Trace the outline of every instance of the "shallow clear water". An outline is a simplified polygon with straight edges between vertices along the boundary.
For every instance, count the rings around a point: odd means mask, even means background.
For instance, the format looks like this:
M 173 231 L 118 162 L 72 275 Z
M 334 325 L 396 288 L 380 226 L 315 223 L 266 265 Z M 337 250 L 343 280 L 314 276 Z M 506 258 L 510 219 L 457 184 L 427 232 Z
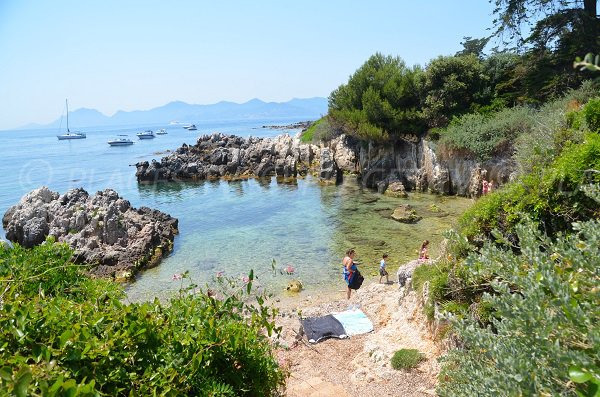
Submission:
M 398 265 L 416 257 L 420 242 L 425 238 L 431 241 L 431 257 L 436 255 L 442 232 L 450 227 L 471 202 L 466 199 L 412 193 L 408 199 L 389 198 L 362 188 L 355 178 L 347 178 L 341 186 L 322 186 L 313 178 L 299 179 L 292 183 L 272 179 L 236 181 L 206 181 L 194 183 L 163 183 L 155 185 L 138 185 L 135 179 L 135 168 L 128 166 L 138 161 L 161 157 L 166 149 L 174 150 L 184 142 L 193 143 L 198 135 L 215 131 L 256 136 L 274 135 L 281 132 L 257 128 L 273 121 L 225 122 L 203 127 L 193 133 L 176 126 L 147 126 L 135 129 L 87 129 L 88 138 L 80 141 L 58 141 L 53 130 L 0 132 L 5 143 L 0 157 L 1 175 L 0 211 L 4 212 L 27 192 L 44 184 L 62 193 L 71 188 L 82 186 L 91 193 L 111 186 L 135 206 L 143 205 L 166 212 L 179 219 L 180 235 L 176 238 L 173 253 L 157 267 L 143 272 L 127 289 L 129 300 L 136 301 L 168 296 L 182 285 L 172 280 L 172 275 L 188 270 L 193 281 L 199 284 L 210 282 L 218 271 L 239 279 L 253 268 L 258 277 L 258 282 L 278 295 L 292 278 L 300 278 L 309 294 L 333 285 L 345 288 L 341 276 L 341 257 L 350 246 L 357 250 L 361 270 L 365 275 L 375 277 L 380 256 L 385 252 L 391 254 L 388 262 L 391 275 Z M 127 147 L 109 147 L 106 142 L 111 136 L 128 132 L 132 135 L 147 128 L 167 128 L 168 134 Z M 398 204 L 411 204 L 424 219 L 413 225 L 398 223 L 389 217 Z M 270 271 L 274 259 L 278 270 L 290 264 L 297 270 L 293 277 Z M 436 205 L 439 211 L 432 211 L 432 204 Z

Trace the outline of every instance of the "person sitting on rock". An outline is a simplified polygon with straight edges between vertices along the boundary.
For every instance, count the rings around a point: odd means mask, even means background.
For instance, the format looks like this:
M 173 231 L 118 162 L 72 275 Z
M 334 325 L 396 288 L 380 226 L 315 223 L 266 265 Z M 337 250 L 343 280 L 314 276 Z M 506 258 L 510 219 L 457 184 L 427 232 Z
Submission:
M 424 240 L 419 251 L 419 260 L 420 260 L 424 261 L 429 259 L 428 252 L 428 248 L 429 242 L 428 240 Z
M 386 278 L 386 283 L 389 284 L 389 275 L 386 269 L 386 259 L 388 258 L 388 254 L 386 253 L 387 254 L 383 254 L 380 264 L 379 272 L 380 276 L 379 283 L 382 283 L 382 279 L 384 275 Z

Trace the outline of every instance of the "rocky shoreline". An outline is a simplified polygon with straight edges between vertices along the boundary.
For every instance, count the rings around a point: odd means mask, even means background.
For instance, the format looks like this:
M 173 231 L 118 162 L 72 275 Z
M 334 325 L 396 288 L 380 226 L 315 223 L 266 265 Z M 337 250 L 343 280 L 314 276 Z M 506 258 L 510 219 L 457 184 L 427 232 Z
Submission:
M 286 125 L 263 125 L 262 128 L 265 129 L 285 130 L 294 129 L 299 129 L 303 131 L 310 127 L 314 122 L 312 121 L 300 121 L 302 122 L 298 122 Z
M 172 250 L 174 237 L 178 232 L 178 220 L 165 213 L 147 207 L 133 208 L 129 202 L 121 197 L 113 189 L 107 189 L 91 196 L 83 189 L 73 189 L 62 195 L 45 187 L 41 187 L 25 195 L 18 204 L 10 208 L 4 215 L 2 221 L 8 239 L 27 247 L 41 244 L 51 235 L 56 241 L 66 243 L 75 250 L 74 262 L 94 265 L 89 272 L 93 275 L 103 277 L 111 277 L 123 281 L 131 278 L 139 270 L 157 265 L 163 257 Z
M 309 173 L 317 175 L 323 183 L 339 183 L 345 173 L 358 174 L 363 186 L 398 197 L 406 197 L 406 192 L 413 191 L 474 197 L 482 195 L 482 184 L 484 180 L 491 181 L 497 187 L 509 181 L 515 174 L 515 163 L 508 158 L 495 158 L 482 162 L 461 156 L 441 157 L 436 155 L 433 144 L 415 136 L 407 135 L 387 144 L 378 144 L 360 141 L 350 136 L 342 135 L 318 145 L 302 143 L 298 138 L 285 134 L 272 138 L 243 137 L 216 133 L 200 137 L 195 145 L 185 145 L 158 161 L 143 161 L 136 164 L 136 175 L 138 182 L 153 183 L 163 181 L 191 181 L 209 179 L 237 179 L 274 176 L 288 178 L 301 177 Z
M 209 179 L 237 179 L 274 176 L 290 178 L 306 175 L 310 172 L 317 172 L 323 180 L 336 180 L 338 176 L 336 164 L 330 160 L 331 156 L 328 149 L 308 144 L 301 144 L 298 138 L 293 138 L 286 134 L 280 135 L 275 138 L 247 138 L 219 133 L 201 136 L 195 145 L 184 144 L 174 152 L 158 161 L 143 161 L 136 164 L 136 175 L 138 182 L 181 181 L 191 181 Z

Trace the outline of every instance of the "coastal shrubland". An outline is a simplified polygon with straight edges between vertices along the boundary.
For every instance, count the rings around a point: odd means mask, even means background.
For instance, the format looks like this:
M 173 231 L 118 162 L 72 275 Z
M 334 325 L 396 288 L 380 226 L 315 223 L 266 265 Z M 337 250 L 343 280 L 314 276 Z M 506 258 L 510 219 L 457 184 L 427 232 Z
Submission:
M 446 256 L 435 264 L 422 266 L 415 270 L 413 286 L 419 290 L 428 289 L 424 310 L 430 319 L 446 317 L 451 327 L 446 331 L 459 345 L 444 356 L 438 391 L 443 396 L 481 395 L 594 395 L 600 384 L 600 335 L 596 325 L 600 320 L 599 268 L 600 210 L 600 136 L 592 127 L 596 99 L 580 102 L 568 97 L 548 104 L 538 112 L 548 111 L 547 124 L 541 128 L 537 122 L 532 124 L 536 139 L 530 141 L 532 145 L 544 145 L 548 149 L 521 166 L 521 174 L 513 181 L 480 199 L 462 216 L 458 230 L 447 234 L 450 242 Z M 515 144 L 518 155 L 521 143 L 518 139 Z
M 267 335 L 277 331 L 274 325 L 275 310 L 265 305 L 265 295 L 251 295 L 252 272 L 241 286 L 231 280 L 221 279 L 226 295 L 214 290 L 200 289 L 186 282 L 186 274 L 173 276 L 184 288 L 168 302 L 123 303 L 123 288 L 110 281 L 89 278 L 85 273 L 85 267 L 71 263 L 72 251 L 67 246 L 50 241 L 28 250 L 18 246 L 0 248 L 0 387 L 2 394 L 21 395 L 160 395 L 235 396 L 260 396 L 277 395 L 287 376 L 273 355 Z

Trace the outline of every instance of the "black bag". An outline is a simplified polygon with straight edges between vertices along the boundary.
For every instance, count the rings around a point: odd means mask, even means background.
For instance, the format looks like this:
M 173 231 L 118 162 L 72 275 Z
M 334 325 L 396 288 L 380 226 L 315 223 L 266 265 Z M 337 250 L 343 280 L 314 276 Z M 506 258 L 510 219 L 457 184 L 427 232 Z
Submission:
M 353 274 L 349 284 L 349 288 L 356 290 L 360 288 L 364 280 L 364 278 L 361 273 L 357 270 L 355 270 Z

